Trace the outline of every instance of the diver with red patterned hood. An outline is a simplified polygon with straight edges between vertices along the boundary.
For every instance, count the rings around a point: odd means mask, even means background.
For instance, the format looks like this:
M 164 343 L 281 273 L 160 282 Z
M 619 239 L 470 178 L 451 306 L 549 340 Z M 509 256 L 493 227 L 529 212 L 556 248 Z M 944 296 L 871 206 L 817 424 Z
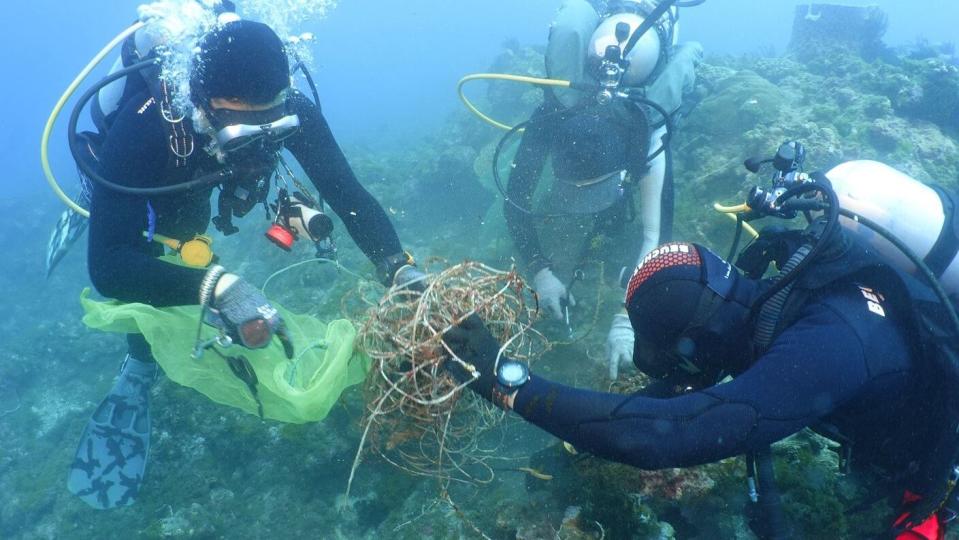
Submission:
M 746 454 L 749 526 L 761 538 L 792 538 L 776 485 L 770 445 L 808 427 L 838 444 L 840 472 L 859 472 L 896 510 L 889 533 L 897 539 L 943 539 L 946 526 L 959 515 L 959 353 L 959 194 L 918 181 L 882 163 L 866 160 L 844 162 L 824 174 L 802 172 L 806 149 L 797 141 L 786 141 L 770 159 L 749 158 L 744 164 L 753 174 L 769 163 L 774 169 L 771 186 L 755 186 L 737 213 L 738 222 L 760 219 L 805 220 L 805 228 L 768 226 L 737 255 L 735 266 L 701 245 L 679 242 L 664 244 L 648 253 L 630 275 L 624 301 L 630 327 L 632 362 L 653 381 L 632 396 L 574 388 L 530 374 L 527 364 L 511 359 L 476 314 L 468 315 L 444 337 L 451 356 L 446 368 L 470 389 L 581 450 L 643 469 L 686 467 Z M 738 240 L 729 253 L 737 254 Z
M 578 88 L 548 88 L 543 103 L 527 122 L 507 180 L 505 212 L 508 229 L 546 313 L 569 324 L 569 309 L 576 302 L 569 290 L 577 280 L 599 278 L 586 275 L 583 267 L 593 239 L 600 235 L 612 238 L 618 249 L 601 256 L 612 269 L 628 268 L 671 235 L 673 204 L 671 130 L 680 119 L 684 96 L 694 87 L 695 67 L 703 55 L 699 43 L 678 44 L 678 9 L 703 2 L 624 0 L 591 3 L 584 0 L 566 0 L 561 6 L 550 29 L 546 60 L 548 78 L 575 81 Z M 606 359 L 611 377 L 615 379 L 620 365 L 629 361 L 628 321 L 624 313 L 614 316 L 607 342 Z M 537 194 L 549 157 L 553 179 L 544 195 Z M 582 91 L 585 86 L 595 87 L 598 91 Z
M 770 287 L 770 281 L 749 279 L 704 246 L 670 242 L 651 251 L 631 276 L 624 302 L 635 338 L 633 358 L 637 367 L 656 381 L 637 394 L 625 395 L 568 387 L 531 374 L 526 365 L 503 354 L 499 345 L 475 314 L 446 336 L 452 353 L 477 369 L 473 375 L 451 365 L 451 373 L 481 395 L 583 451 L 643 469 L 687 467 L 747 454 L 751 479 L 773 474 L 768 445 L 808 427 L 835 430 L 854 452 L 848 465 L 862 471 L 882 470 L 903 508 L 896 524 L 897 538 L 940 538 L 950 511 L 938 512 L 936 498 L 927 513 L 909 513 L 943 479 L 934 474 L 940 410 L 932 396 L 928 370 L 919 351 L 920 334 L 909 322 L 910 301 L 889 288 L 892 280 L 870 278 L 871 260 L 868 254 L 856 252 L 859 271 L 808 290 L 800 304 L 792 305 L 769 346 L 753 355 L 751 309 Z M 774 482 L 762 477 L 760 494 L 749 507 L 752 528 L 762 538 L 789 538 Z M 823 278 L 810 275 L 808 285 Z
M 632 335 L 632 363 L 654 381 L 632 396 L 573 388 L 532 375 L 525 364 L 510 358 L 476 315 L 463 314 L 463 322 L 445 335 L 451 374 L 485 398 L 588 453 L 645 469 L 686 467 L 746 454 L 749 526 L 761 538 L 792 538 L 775 481 L 771 445 L 807 427 L 838 443 L 840 472 L 858 472 L 899 511 L 892 520 L 891 538 L 940 540 L 959 511 L 959 392 L 959 209 L 957 193 L 934 185 L 926 185 L 882 163 L 864 160 L 842 163 L 825 173 L 804 173 L 805 147 L 797 141 L 786 141 L 770 159 L 749 158 L 743 165 L 754 174 L 772 164 L 771 186 L 754 185 L 742 206 L 731 208 L 738 222 L 774 218 L 788 221 L 791 226 L 767 226 L 740 252 L 734 240 L 735 266 L 701 245 L 679 242 L 664 244 L 648 253 L 630 275 L 624 301 Z
M 189 107 L 180 108 L 163 78 L 151 66 L 137 67 L 157 53 L 136 48 L 140 41 L 129 40 L 123 64 L 133 70 L 121 86 L 123 96 L 98 118 L 99 133 L 86 133 L 70 140 L 82 171 L 94 180 L 90 205 L 89 274 L 96 289 L 105 296 L 125 302 L 139 302 L 158 307 L 200 304 L 206 308 L 209 319 L 231 342 L 249 348 L 264 348 L 276 336 L 290 358 L 294 354 L 281 317 L 260 290 L 212 260 L 208 239 L 203 235 L 211 221 L 211 195 L 219 189 L 213 225 L 227 236 L 238 230 L 232 221 L 259 206 L 273 209 L 268 238 L 287 250 L 297 237 L 320 243 L 328 238 L 333 223 L 322 211 L 321 203 L 291 187 L 276 194 L 276 202 L 267 201 L 277 169 L 293 175 L 280 153 L 284 148 L 295 157 L 323 200 L 339 216 L 353 240 L 376 266 L 385 285 L 420 275 L 403 249 L 386 212 L 358 181 L 338 145 L 317 103 L 293 87 L 287 49 L 272 28 L 225 11 L 214 28 L 200 39 L 189 82 Z M 149 390 L 158 372 L 147 341 L 139 334 L 128 335 L 129 350 L 115 386 L 94 413 L 83 434 L 68 478 L 69 489 L 95 508 L 110 508 L 134 503 L 143 480 L 150 446 Z M 175 249 L 182 260 L 177 265 L 162 259 L 165 245 Z

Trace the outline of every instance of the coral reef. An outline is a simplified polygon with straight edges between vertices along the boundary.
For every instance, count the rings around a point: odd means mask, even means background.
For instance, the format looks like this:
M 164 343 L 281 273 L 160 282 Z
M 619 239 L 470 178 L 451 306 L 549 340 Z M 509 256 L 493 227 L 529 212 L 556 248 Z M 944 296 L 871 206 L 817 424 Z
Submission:
M 823 51 L 841 48 L 850 50 L 866 58 L 872 58 L 882 53 L 885 49 L 882 39 L 888 25 L 888 17 L 878 6 L 861 7 L 835 4 L 820 4 L 813 3 L 796 5 L 789 51 L 801 59 L 806 59 L 817 56 Z

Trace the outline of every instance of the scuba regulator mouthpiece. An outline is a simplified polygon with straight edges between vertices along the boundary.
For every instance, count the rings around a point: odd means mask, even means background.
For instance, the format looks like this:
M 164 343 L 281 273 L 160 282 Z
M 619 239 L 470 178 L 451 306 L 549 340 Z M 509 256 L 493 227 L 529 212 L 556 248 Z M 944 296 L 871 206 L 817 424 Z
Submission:
M 631 26 L 625 22 L 618 22 L 615 28 L 614 34 L 617 44 L 607 46 L 600 64 L 598 76 L 600 90 L 595 98 L 602 105 L 608 105 L 618 93 L 624 75 L 630 63 L 624 58 L 622 45 L 629 38 Z
M 625 69 L 622 51 L 619 45 L 609 45 L 606 49 L 603 60 L 601 62 L 598 77 L 600 90 L 596 97 L 597 101 L 602 105 L 607 105 L 613 100 L 619 89 Z M 617 25 L 617 38 L 619 33 L 620 27 Z M 625 25 L 627 33 L 629 25 Z

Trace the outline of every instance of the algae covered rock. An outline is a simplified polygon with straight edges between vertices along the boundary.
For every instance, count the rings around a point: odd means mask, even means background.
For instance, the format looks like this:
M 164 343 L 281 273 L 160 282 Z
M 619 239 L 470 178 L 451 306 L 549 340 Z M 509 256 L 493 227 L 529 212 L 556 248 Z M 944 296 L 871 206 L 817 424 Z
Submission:
M 496 119 L 511 125 L 527 120 L 531 112 L 543 102 L 543 90 L 539 87 L 527 84 L 507 81 L 490 81 L 486 94 L 486 98 L 489 104 L 489 113 Z M 521 45 L 515 42 L 507 42 L 503 53 L 498 56 L 491 66 L 491 72 L 541 78 L 546 77 L 544 52 L 536 48 Z
M 955 130 L 959 129 L 959 67 L 936 60 L 926 60 L 913 67 L 919 73 L 904 92 L 899 94 L 900 99 L 899 106 L 905 114 L 934 122 L 945 128 Z
M 752 71 L 744 70 L 720 81 L 711 95 L 704 99 L 687 123 L 685 129 L 694 134 L 718 137 L 738 136 L 758 125 L 775 123 L 779 121 L 785 95 L 778 87 Z
M 812 3 L 796 5 L 789 51 L 801 59 L 807 59 L 822 55 L 824 50 L 835 49 L 848 49 L 866 57 L 873 57 L 881 53 L 884 49 L 882 38 L 887 28 L 888 18 L 882 10 L 875 6 L 861 7 L 835 4 Z
M 553 479 L 546 481 L 531 479 L 527 480 L 527 489 L 544 497 L 553 508 L 566 508 L 575 507 L 579 509 L 578 519 L 580 523 L 599 522 L 610 538 L 683 538 L 713 530 L 684 511 L 684 507 L 709 495 L 724 478 L 735 474 L 737 468 L 734 462 L 724 462 L 700 467 L 646 471 L 583 454 L 572 454 L 558 443 L 541 451 L 532 457 L 530 464 L 534 469 L 550 474 Z

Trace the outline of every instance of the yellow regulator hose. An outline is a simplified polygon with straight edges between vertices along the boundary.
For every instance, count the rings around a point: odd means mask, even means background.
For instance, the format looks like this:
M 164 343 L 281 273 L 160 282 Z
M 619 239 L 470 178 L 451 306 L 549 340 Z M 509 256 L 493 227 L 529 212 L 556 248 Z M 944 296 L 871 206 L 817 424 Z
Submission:
M 142 22 L 137 22 L 119 34 L 96 55 L 77 76 L 59 99 L 49 117 L 43 131 L 40 150 L 41 154 L 41 162 L 46 179 L 52 190 L 68 207 L 84 217 L 89 217 L 89 212 L 80 206 L 67 195 L 63 191 L 56 180 L 49 162 L 49 141 L 55 123 L 66 103 L 93 70 L 114 48 L 125 40 L 130 35 L 134 33 L 146 24 Z
M 734 206 L 724 206 L 714 202 L 713 208 L 717 211 L 726 215 L 733 219 L 734 221 L 738 221 L 738 220 L 735 214 L 746 212 L 750 210 L 749 206 L 744 203 Z M 753 238 L 758 237 L 759 233 L 749 224 L 744 221 L 742 224 L 743 229 Z
M 474 114 L 482 120 L 490 125 L 503 130 L 511 130 L 513 127 L 495 120 L 485 114 L 472 104 L 469 99 L 465 96 L 463 88 L 466 83 L 475 80 L 499 80 L 545 86 L 568 88 L 572 86 L 570 81 L 504 74 L 487 73 L 480 73 L 463 77 L 457 85 L 457 89 L 459 97 L 466 107 Z

